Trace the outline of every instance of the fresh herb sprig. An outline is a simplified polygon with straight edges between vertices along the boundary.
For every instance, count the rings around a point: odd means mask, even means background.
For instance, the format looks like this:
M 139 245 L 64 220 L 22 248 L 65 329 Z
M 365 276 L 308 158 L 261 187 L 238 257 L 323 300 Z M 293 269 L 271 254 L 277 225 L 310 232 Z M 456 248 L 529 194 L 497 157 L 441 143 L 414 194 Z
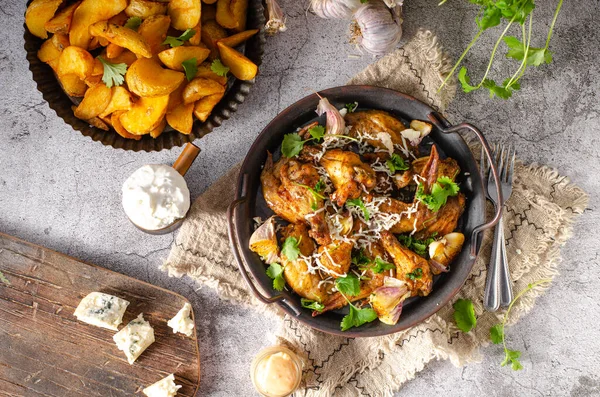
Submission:
M 127 71 L 127 64 L 123 63 L 117 63 L 119 64 L 112 63 L 99 56 L 98 59 L 102 63 L 103 67 L 103 73 L 102 80 L 108 88 L 115 86 L 121 86 L 124 82 L 124 77 Z
M 283 267 L 277 263 L 273 263 L 267 268 L 266 272 L 267 276 L 273 280 L 273 288 L 278 291 L 282 291 L 285 285 L 285 280 L 283 276 Z
M 132 30 L 137 31 L 142 22 L 142 19 L 139 17 L 130 17 L 123 26 Z
M 350 199 L 346 201 L 346 206 L 349 207 L 357 207 L 361 209 L 363 213 L 363 215 L 366 221 L 370 221 L 370 214 L 363 201 L 359 198 L 355 199 Z
M 395 153 L 386 161 L 386 164 L 388 168 L 392 174 L 396 173 L 398 171 L 404 171 L 409 169 L 410 167 L 409 166 L 402 157 Z
M 550 42 L 558 15 L 564 0 L 559 0 L 555 10 L 553 18 L 549 28 L 544 47 L 532 47 L 532 40 L 533 11 L 535 7 L 535 0 L 506 0 L 500 1 L 478 0 L 469 0 L 480 7 L 476 23 L 479 29 L 439 88 L 443 87 L 461 64 L 466 56 L 485 31 L 501 24 L 503 19 L 508 22 L 493 46 L 491 54 L 485 73 L 478 84 L 472 85 L 466 67 L 462 66 L 458 73 L 458 79 L 464 91 L 469 92 L 484 88 L 488 89 L 491 97 L 496 96 L 503 99 L 507 99 L 511 97 L 514 91 L 520 89 L 519 81 L 523 76 L 528 66 L 538 66 L 552 61 L 552 53 L 549 49 Z M 514 73 L 499 85 L 493 80 L 488 78 L 495 56 L 502 41 L 508 46 L 507 58 L 521 61 L 519 66 Z M 514 23 L 520 25 L 522 39 L 506 35 Z M 443 0 L 438 4 L 443 5 L 447 0 Z M 524 26 L 529 19 L 527 28 Z
M 457 326 L 462 332 L 467 333 L 473 329 L 476 326 L 477 322 L 472 301 L 468 299 L 458 299 L 453 305 L 454 311 L 453 316 Z
M 348 113 L 353 113 L 356 109 L 358 106 L 358 102 L 352 102 L 354 103 L 349 103 L 345 104 L 345 108 L 347 109 Z
M 352 304 L 348 298 L 342 293 L 343 297 L 348 301 L 349 307 L 349 313 L 345 316 L 343 318 L 340 325 L 342 331 L 346 331 L 353 327 L 359 327 L 366 323 L 371 322 L 377 319 L 377 314 L 372 308 L 368 307 L 363 308 L 359 308 Z
M 391 270 L 396 268 L 395 264 L 391 263 L 385 261 L 379 257 L 378 256 L 375 260 L 375 264 L 372 268 L 373 272 L 378 274 L 383 272 L 387 270 Z
M 197 62 L 197 58 L 194 57 L 184 61 L 181 64 L 185 72 L 186 78 L 190 82 L 196 75 L 198 71 Z
M 312 141 L 320 141 L 325 135 L 325 128 L 319 125 L 312 127 L 308 130 L 311 138 L 303 140 L 298 133 L 294 133 L 286 134 L 284 137 L 281 148 L 282 154 L 286 157 L 291 158 L 297 156 L 302 150 L 305 144 Z M 331 134 L 327 136 L 340 137 L 355 141 L 359 141 L 357 139 L 343 135 Z
M 423 274 L 423 271 L 421 267 L 417 268 L 411 272 L 406 274 L 406 277 L 409 279 L 414 281 L 422 278 Z
M 178 47 L 184 44 L 185 41 L 187 41 L 192 38 L 195 34 L 195 30 L 191 29 L 186 29 L 181 35 L 177 37 L 171 36 L 167 36 L 163 43 L 161 44 L 166 45 L 168 45 L 173 48 Z
M 437 182 L 433 184 L 430 194 L 424 194 L 424 186 L 421 182 L 417 189 L 416 195 L 415 197 L 424 204 L 432 211 L 436 212 L 440 210 L 442 206 L 446 204 L 448 197 L 455 196 L 457 195 L 460 189 L 458 185 L 450 178 L 445 176 L 442 176 L 437 179 Z
M 313 201 L 311 204 L 311 208 L 313 211 L 317 210 L 318 206 L 318 200 L 321 199 L 323 200 L 327 198 L 323 195 L 320 193 L 324 190 L 325 186 L 324 182 L 321 180 L 319 180 L 313 189 L 310 186 L 298 183 L 293 183 L 296 185 L 304 188 L 310 191 L 313 196 Z
M 335 286 L 337 290 L 341 293 L 345 295 L 351 296 L 355 296 L 359 295 L 360 291 L 360 281 L 357 277 L 352 274 L 348 274 L 344 277 L 340 277 L 335 279 Z
M 310 309 L 318 312 L 322 312 L 324 310 L 325 306 L 321 303 L 313 300 L 302 298 L 301 299 L 301 306 L 304 308 Z
M 427 249 L 430 244 L 435 241 L 435 235 L 425 240 L 420 240 L 416 238 L 411 235 L 398 235 L 397 237 L 401 244 L 423 257 L 427 257 Z
M 498 344 L 502 343 L 505 355 L 504 359 L 501 363 L 501 367 L 510 364 L 513 370 L 521 370 L 523 367 L 519 360 L 521 355 L 521 352 L 517 350 L 512 350 L 507 347 L 505 336 L 505 326 L 511 310 L 513 306 L 523 295 L 537 286 L 550 283 L 551 279 L 546 279 L 528 284 L 528 286 L 515 297 L 508 307 L 503 319 L 501 323 L 497 324 L 490 328 L 490 339 L 494 344 Z
M 211 71 L 222 77 L 226 76 L 230 69 L 230 68 L 226 66 L 222 63 L 220 59 L 215 59 L 211 64 Z
M 297 260 L 300 253 L 299 244 L 301 239 L 299 240 L 294 237 L 287 237 L 282 246 L 282 253 L 288 260 L 293 261 Z

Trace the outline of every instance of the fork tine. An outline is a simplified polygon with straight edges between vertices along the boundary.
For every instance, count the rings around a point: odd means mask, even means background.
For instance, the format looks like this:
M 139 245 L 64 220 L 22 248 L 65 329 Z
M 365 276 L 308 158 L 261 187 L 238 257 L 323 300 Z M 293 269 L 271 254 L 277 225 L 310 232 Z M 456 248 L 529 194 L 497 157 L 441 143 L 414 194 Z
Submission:
M 510 161 L 510 167 L 508 173 L 507 182 L 511 184 L 512 184 L 512 182 L 514 174 L 515 163 L 516 157 L 516 149 L 514 146 L 512 152 L 512 157 Z
M 498 157 L 496 163 L 498 174 L 499 172 L 499 177 L 500 181 L 504 181 L 505 172 L 504 167 L 504 158 L 505 150 L 504 145 L 499 145 L 498 148 Z

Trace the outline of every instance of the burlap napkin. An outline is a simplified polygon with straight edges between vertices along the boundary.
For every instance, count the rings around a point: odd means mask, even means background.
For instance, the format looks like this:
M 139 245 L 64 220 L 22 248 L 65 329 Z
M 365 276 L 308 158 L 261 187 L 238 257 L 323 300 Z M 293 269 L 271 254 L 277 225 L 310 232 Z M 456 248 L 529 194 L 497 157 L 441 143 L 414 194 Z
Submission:
M 389 395 L 417 373 L 432 359 L 449 359 L 457 366 L 479 359 L 479 347 L 488 344 L 490 326 L 498 322 L 503 313 L 488 313 L 483 310 L 482 297 L 492 236 L 489 232 L 484 239 L 481 253 L 466 283 L 456 298 L 472 299 L 477 317 L 477 327 L 467 335 L 457 329 L 452 318 L 453 309 L 450 304 L 423 323 L 403 332 L 386 337 L 353 339 L 328 335 L 311 329 L 286 316 L 277 334 L 280 340 L 302 355 L 307 363 L 302 390 L 297 394 L 309 396 L 323 395 L 374 396 Z M 583 212 L 587 203 L 587 194 L 553 170 L 543 166 L 517 164 L 513 192 L 506 205 L 504 217 L 509 263 L 516 293 L 537 280 L 554 277 L 560 260 L 560 248 L 571 235 L 574 218 Z M 235 167 L 197 199 L 179 233 L 164 267 L 173 276 L 189 275 L 201 283 L 215 288 L 221 297 L 253 306 L 257 310 L 281 316 L 276 305 L 265 306 L 249 294 L 229 250 L 225 214 L 227 205 L 232 201 L 239 167 Z M 409 94 L 442 111 L 446 108 L 456 89 L 452 84 L 438 94 L 437 89 L 449 64 L 431 32 L 419 32 L 407 45 L 370 66 L 351 80 L 348 84 L 367 84 L 391 88 Z M 536 287 L 514 306 L 509 322 L 514 323 L 533 306 L 542 289 Z

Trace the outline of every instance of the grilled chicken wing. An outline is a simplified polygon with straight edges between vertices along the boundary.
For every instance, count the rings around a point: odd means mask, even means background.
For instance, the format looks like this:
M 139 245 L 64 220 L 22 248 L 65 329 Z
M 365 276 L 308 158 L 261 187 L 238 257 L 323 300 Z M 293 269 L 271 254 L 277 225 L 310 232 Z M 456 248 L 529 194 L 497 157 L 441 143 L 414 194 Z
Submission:
M 301 297 L 319 302 L 323 302 L 329 297 L 328 292 L 324 284 L 319 285 L 322 280 L 321 276 L 317 273 L 313 274 L 309 273 L 307 264 L 302 260 L 290 261 L 282 254 L 282 264 L 284 267 L 283 274 L 287 284 Z M 291 224 L 282 229 L 282 234 L 283 238 L 294 237 L 299 241 L 298 245 L 300 252 L 303 256 L 308 256 L 312 255 L 316 247 L 314 242 L 308 234 L 308 230 L 305 224 L 300 223 L 298 224 Z
M 348 304 L 347 299 L 353 302 L 361 300 L 368 297 L 373 291 L 383 285 L 385 275 L 382 273 L 378 274 L 369 269 L 364 275 L 365 279 L 361 281 L 360 290 L 359 294 L 356 296 L 349 296 L 345 297 L 341 293 L 337 292 L 330 295 L 324 303 L 325 307 L 321 312 L 314 311 L 312 315 L 316 316 L 325 312 L 342 308 L 343 307 Z
M 425 220 L 423 224 L 424 228 L 417 233 L 416 237 L 420 239 L 425 239 L 434 235 L 439 236 L 443 236 L 450 233 L 456 229 L 460 218 L 465 209 L 466 201 L 465 197 L 461 192 L 457 196 L 449 197 L 445 205 L 436 213 L 431 213 L 432 217 Z
M 323 212 L 315 212 L 323 207 L 324 203 L 322 198 L 312 193 L 307 187 L 314 188 L 320 179 L 320 175 L 312 164 L 303 163 L 294 159 L 283 157 L 274 164 L 270 152 L 260 177 L 264 197 L 268 205 L 277 215 L 291 223 L 309 223 L 311 227 L 311 236 L 321 244 L 328 244 L 330 239 Z M 307 217 L 310 213 L 315 215 Z
M 353 247 L 352 243 L 344 241 L 334 241 L 328 245 L 319 247 L 318 252 L 323 254 L 320 258 L 321 263 L 328 269 L 330 270 L 333 277 L 335 278 L 344 276 L 349 270 L 351 263 L 351 252 Z
M 403 145 L 403 140 L 400 132 L 406 129 L 405 125 L 401 121 L 384 111 L 376 110 L 368 110 L 366 111 L 360 111 L 346 114 L 345 119 L 346 123 L 351 126 L 348 136 L 357 138 L 367 134 L 370 137 L 365 140 L 370 145 L 379 149 L 390 150 L 384 141 L 388 139 L 384 135 L 388 135 L 393 144 Z
M 417 295 L 426 296 L 430 293 L 433 284 L 431 271 L 427 260 L 400 244 L 397 238 L 391 232 L 381 232 L 382 237 L 381 241 L 384 248 L 392 258 L 396 267 L 397 273 L 396 277 L 408 284 L 412 297 Z
M 339 206 L 343 206 L 348 199 L 357 199 L 365 190 L 369 191 L 376 186 L 376 176 L 371 167 L 361 161 L 359 155 L 353 152 L 335 149 L 327 152 L 320 161 L 320 165 L 324 167 L 332 182 L 336 190 L 331 197 Z

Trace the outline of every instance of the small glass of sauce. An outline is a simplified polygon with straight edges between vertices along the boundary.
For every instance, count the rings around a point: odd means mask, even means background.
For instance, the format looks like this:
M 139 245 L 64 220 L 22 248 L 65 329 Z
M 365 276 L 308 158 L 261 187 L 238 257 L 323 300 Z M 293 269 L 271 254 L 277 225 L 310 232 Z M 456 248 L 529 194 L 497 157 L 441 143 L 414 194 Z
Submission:
M 299 387 L 302 377 L 303 362 L 294 352 L 283 346 L 278 345 L 262 349 L 254 359 L 251 366 L 251 375 L 254 386 L 261 395 L 268 397 L 282 397 L 289 396 Z

